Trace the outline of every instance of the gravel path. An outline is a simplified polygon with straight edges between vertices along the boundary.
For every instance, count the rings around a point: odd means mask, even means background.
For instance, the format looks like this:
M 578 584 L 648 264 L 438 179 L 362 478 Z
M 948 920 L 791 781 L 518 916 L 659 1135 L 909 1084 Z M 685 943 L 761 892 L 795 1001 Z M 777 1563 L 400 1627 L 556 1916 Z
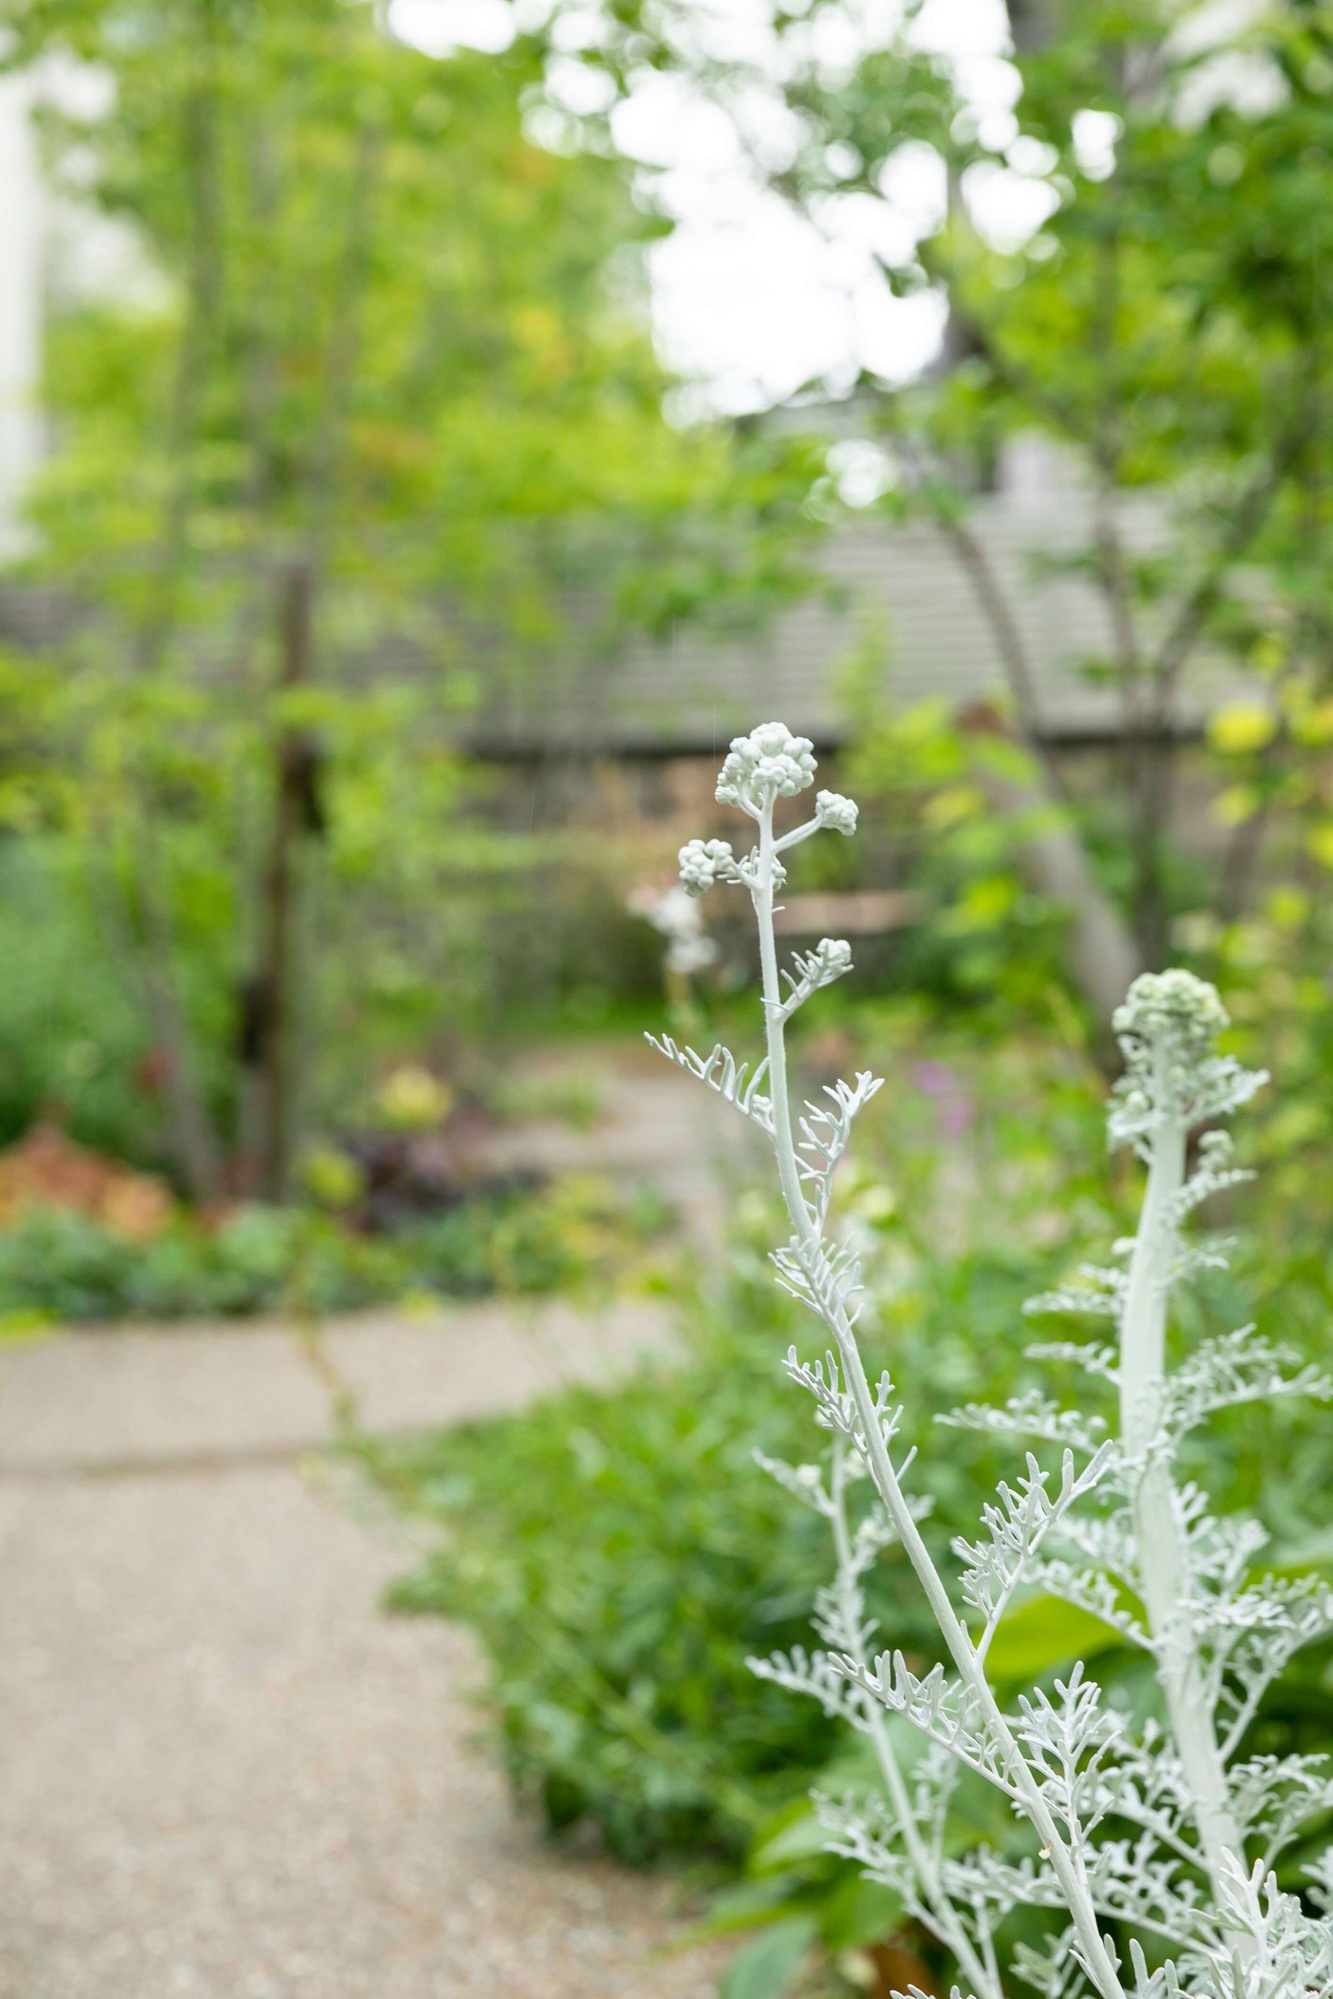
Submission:
M 464 1634 L 437 1621 L 386 1618 L 378 1596 L 406 1558 L 399 1530 L 356 1511 L 301 1454 L 331 1435 L 330 1383 L 350 1384 L 373 1425 L 405 1428 L 512 1405 L 567 1375 L 620 1365 L 668 1336 L 662 1315 L 627 1307 L 590 1321 L 560 1306 L 525 1315 L 485 1306 L 418 1323 L 373 1316 L 335 1328 L 314 1356 L 284 1327 L 72 1335 L 0 1356 L 0 1999 L 612 1999 L 709 1999 L 722 1950 L 666 1954 L 683 1930 L 666 1884 L 545 1850 L 534 1827 L 515 1817 L 486 1752 L 474 1744 L 477 1659 Z

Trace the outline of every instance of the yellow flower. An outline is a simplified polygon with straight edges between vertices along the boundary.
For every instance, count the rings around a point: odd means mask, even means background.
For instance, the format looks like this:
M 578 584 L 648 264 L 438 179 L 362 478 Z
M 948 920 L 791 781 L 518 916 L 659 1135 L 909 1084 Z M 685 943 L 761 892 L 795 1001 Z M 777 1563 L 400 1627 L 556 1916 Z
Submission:
M 1278 929 L 1288 931 L 1299 929 L 1309 915 L 1309 897 L 1298 889 L 1288 886 L 1275 889 L 1268 901 L 1268 916 Z
M 397 1067 L 388 1077 L 378 1093 L 377 1106 L 383 1117 L 391 1124 L 403 1129 L 421 1129 L 442 1122 L 452 1106 L 453 1096 L 448 1086 L 417 1063 Z
M 1208 726 L 1208 738 L 1214 748 L 1227 755 L 1243 755 L 1262 749 L 1273 737 L 1276 727 L 1275 719 L 1270 709 L 1255 703 L 1236 702 L 1220 707 L 1211 717 Z
M 345 1208 L 354 1203 L 364 1190 L 364 1176 L 357 1162 L 340 1149 L 330 1146 L 315 1146 L 308 1151 L 302 1163 L 301 1176 L 307 1190 L 321 1205 L 331 1208 Z

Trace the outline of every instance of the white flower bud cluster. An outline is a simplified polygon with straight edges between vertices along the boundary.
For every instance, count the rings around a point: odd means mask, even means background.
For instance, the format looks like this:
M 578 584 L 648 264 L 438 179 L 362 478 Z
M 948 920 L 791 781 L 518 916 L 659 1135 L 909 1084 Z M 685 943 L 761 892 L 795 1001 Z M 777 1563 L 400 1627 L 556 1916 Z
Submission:
M 1108 1127 L 1113 1142 L 1133 1141 L 1139 1148 L 1160 1117 L 1169 1116 L 1191 1124 L 1230 1112 L 1248 1100 L 1266 1079 L 1262 1073 L 1243 1070 L 1233 1059 L 1215 1054 L 1215 1039 L 1229 1024 L 1229 1017 L 1214 987 L 1185 970 L 1174 969 L 1138 977 L 1112 1020 L 1125 1060 L 1126 1074 L 1111 1095 Z
M 774 722 L 760 725 L 748 736 L 733 739 L 715 791 L 719 802 L 736 806 L 757 817 L 767 800 L 775 796 L 794 796 L 814 782 L 815 762 L 811 740 L 793 734 L 785 724 Z
M 827 984 L 842 976 L 852 968 L 852 947 L 846 939 L 822 938 L 811 954 L 808 962 L 819 971 L 818 984 Z
M 729 842 L 718 840 L 704 840 L 696 838 L 691 840 L 679 850 L 680 879 L 683 887 L 693 897 L 703 896 L 718 880 L 735 881 L 740 879 L 740 871 Z
M 1164 1043 L 1175 1058 L 1197 1063 L 1207 1055 L 1216 1036 L 1229 1025 L 1229 1017 L 1214 987 L 1186 970 L 1174 969 L 1158 974 L 1143 974 L 1132 983 L 1124 1003 L 1114 1012 L 1112 1024 L 1129 1063 L 1141 1059 L 1141 1051 Z
M 850 944 L 845 940 L 825 937 L 807 954 L 793 953 L 795 975 L 784 973 L 791 989 L 781 1011 L 781 1019 L 786 1020 L 814 992 L 834 982 L 852 969 L 852 953 Z
M 816 818 L 820 826 L 848 836 L 855 834 L 858 820 L 858 806 L 854 801 L 840 794 L 821 789 L 816 796 Z

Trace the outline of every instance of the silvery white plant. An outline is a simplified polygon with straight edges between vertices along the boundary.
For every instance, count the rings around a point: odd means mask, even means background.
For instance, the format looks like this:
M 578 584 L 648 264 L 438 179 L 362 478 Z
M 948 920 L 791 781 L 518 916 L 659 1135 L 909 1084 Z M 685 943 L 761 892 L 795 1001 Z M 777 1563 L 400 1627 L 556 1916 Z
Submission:
M 814 783 L 812 744 L 774 722 L 732 742 L 716 795 L 756 821 L 757 843 L 741 858 L 722 840 L 693 840 L 680 851 L 681 881 L 696 896 L 723 882 L 749 891 L 759 932 L 766 1053 L 753 1070 L 720 1045 L 703 1057 L 664 1036 L 653 1045 L 744 1113 L 771 1140 L 792 1236 L 774 1255 L 780 1282 L 815 1313 L 831 1341 L 822 1360 L 786 1359 L 833 1441 L 828 1467 L 764 1464 L 798 1498 L 829 1520 L 837 1571 L 815 1606 L 821 1650 L 751 1662 L 760 1675 L 813 1696 L 869 1738 L 882 1792 L 870 1806 L 822 1804 L 830 1845 L 896 1891 L 908 1913 L 947 1950 L 974 1999 L 1002 1999 L 1010 1972 L 1052 1999 L 1091 1990 L 1105 1998 L 1285 1999 L 1333 1992 L 1333 1860 L 1325 1857 L 1302 1899 L 1279 1888 L 1274 1865 L 1304 1825 L 1333 1806 L 1333 1781 L 1316 1758 L 1247 1755 L 1246 1732 L 1264 1693 L 1298 1648 L 1333 1629 L 1333 1593 L 1319 1581 L 1254 1575 L 1264 1531 L 1251 1519 L 1213 1516 L 1204 1493 L 1176 1473 L 1182 1441 L 1215 1410 L 1272 1397 L 1330 1394 L 1330 1383 L 1246 1329 L 1203 1344 L 1168 1370 L 1165 1337 L 1171 1288 L 1216 1254 L 1188 1246 L 1183 1225 L 1204 1199 L 1242 1179 L 1219 1123 L 1266 1081 L 1215 1050 L 1227 1017 L 1213 988 L 1181 970 L 1138 978 L 1113 1021 L 1127 1066 L 1109 1107 L 1111 1142 L 1130 1145 L 1148 1170 L 1138 1232 L 1078 1285 L 1033 1302 L 1037 1310 L 1103 1315 L 1115 1338 L 1032 1349 L 1115 1388 L 1119 1429 L 1039 1394 L 957 1412 L 950 1422 L 1023 1440 L 1024 1468 L 984 1509 L 976 1542 L 958 1541 L 960 1611 L 918 1527 L 925 1508 L 906 1485 L 913 1454 L 897 1448 L 902 1413 L 887 1374 L 871 1386 L 855 1336 L 863 1286 L 854 1248 L 840 1244 L 829 1223 L 830 1187 L 857 1113 L 882 1085 L 867 1072 L 795 1110 L 789 1097 L 785 1029 L 800 1005 L 851 967 L 848 943 L 828 938 L 780 969 L 773 920 L 787 852 L 823 828 L 852 834 L 858 810 L 849 799 L 820 790 L 811 819 L 779 836 L 774 806 Z M 1084 1667 L 1003 1707 L 987 1675 L 987 1650 L 1018 1592 L 1041 1591 L 1096 1615 L 1152 1661 L 1165 1719 L 1138 1724 L 1108 1704 Z M 877 1652 L 862 1583 L 880 1548 L 897 1539 L 928 1598 L 950 1663 L 919 1676 L 900 1653 Z M 992 1784 L 1030 1830 L 1027 1853 L 1015 1860 L 984 1847 L 957 1858 L 944 1838 L 951 1796 L 964 1769 Z M 1018 1945 L 1002 1964 L 999 1931 L 1020 1905 L 1054 1912 L 1046 1948 Z M 904 1767 L 888 1719 L 902 1716 L 925 1740 L 925 1753 Z M 868 1471 L 877 1508 L 853 1529 L 847 1485 Z

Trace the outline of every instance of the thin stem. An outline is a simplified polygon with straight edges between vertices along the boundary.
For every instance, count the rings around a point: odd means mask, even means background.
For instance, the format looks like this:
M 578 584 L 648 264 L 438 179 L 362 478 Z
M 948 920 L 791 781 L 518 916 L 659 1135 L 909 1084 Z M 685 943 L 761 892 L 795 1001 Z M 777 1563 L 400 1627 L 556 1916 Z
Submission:
M 921 1891 L 924 1906 L 922 1912 L 940 1942 L 952 1952 L 976 1999 L 1004 1999 L 992 1952 L 990 1971 L 986 1969 L 942 1884 L 935 1859 L 924 1842 L 903 1774 L 892 1746 L 881 1704 L 868 1695 L 862 1695 L 862 1710 L 866 1728 L 903 1843 Z M 846 1511 L 845 1447 L 840 1440 L 834 1446 L 831 1480 L 832 1514 L 840 1608 L 844 1637 L 857 1664 L 868 1671 L 859 1586 L 856 1577 Z
M 1001 1978 L 995 1950 L 993 1934 L 986 1918 L 984 1905 L 979 1903 L 976 1910 L 978 1929 L 985 1958 L 987 1977 L 996 1989 L 1002 1990 Z
M 867 1464 L 890 1518 L 928 1600 L 967 1692 L 1001 1754 L 1005 1775 L 1040 1840 L 1065 1897 L 1086 1969 L 1104 1999 L 1125 1999 L 1124 1989 L 1099 1927 L 1096 1909 L 1081 1865 L 1066 1842 L 1004 1716 L 913 1517 L 891 1461 L 852 1325 L 843 1307 L 826 1314 L 861 1428 Z M 782 1192 L 799 1243 L 814 1259 L 822 1255 L 822 1237 L 802 1192 L 786 1078 L 785 1030 L 773 922 L 774 871 L 773 798 L 767 795 L 758 816 L 760 838 L 752 896 L 758 921 L 775 1153 Z
M 217 1198 L 221 1182 L 221 1163 L 214 1130 L 195 1060 L 195 1050 L 177 977 L 163 900 L 159 856 L 150 821 L 136 822 L 131 814 L 126 835 L 140 893 L 135 899 L 115 862 L 113 826 L 94 815 L 95 838 L 91 847 L 90 890 L 94 914 L 105 924 L 114 961 L 127 973 L 130 989 L 168 1059 L 164 1084 L 172 1152 L 191 1199 L 201 1203 Z

